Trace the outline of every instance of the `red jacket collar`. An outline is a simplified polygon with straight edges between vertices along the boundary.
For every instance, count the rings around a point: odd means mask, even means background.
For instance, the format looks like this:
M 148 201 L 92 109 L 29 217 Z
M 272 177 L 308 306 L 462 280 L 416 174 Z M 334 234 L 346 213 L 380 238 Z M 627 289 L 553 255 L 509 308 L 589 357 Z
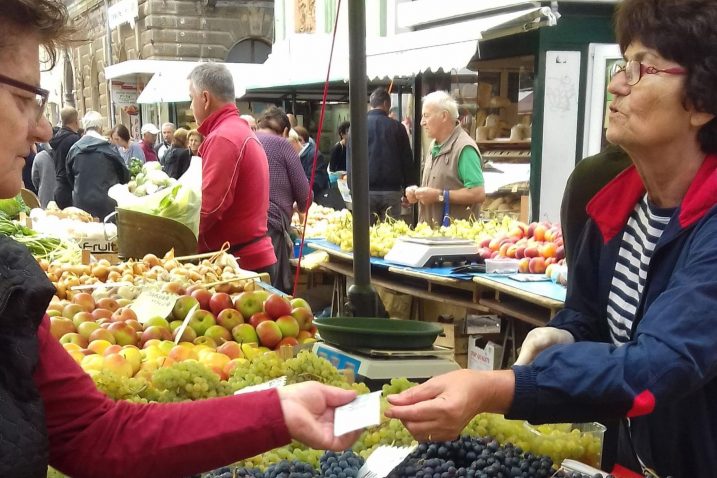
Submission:
M 600 229 L 605 243 L 609 242 L 614 236 L 622 230 L 634 208 L 636 204 L 645 193 L 645 188 L 634 165 L 629 167 L 617 176 L 603 188 L 591 199 L 586 208 L 588 214 Z M 717 155 L 707 155 L 691 184 L 680 206 L 679 221 L 681 227 L 685 228 L 693 224 L 703 217 L 705 213 L 717 203 Z
M 198 131 L 205 137 L 215 129 L 218 124 L 228 117 L 233 116 L 239 116 L 239 111 L 235 104 L 229 103 L 215 111 L 206 118 L 199 127 Z

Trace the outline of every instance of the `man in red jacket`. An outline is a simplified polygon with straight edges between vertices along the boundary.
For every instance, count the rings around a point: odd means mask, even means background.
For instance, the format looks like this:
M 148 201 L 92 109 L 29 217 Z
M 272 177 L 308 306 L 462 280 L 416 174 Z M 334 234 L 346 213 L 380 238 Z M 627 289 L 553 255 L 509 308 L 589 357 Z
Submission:
M 203 251 L 219 250 L 226 241 L 231 245 L 230 251 L 238 257 L 241 268 L 273 275 L 276 261 L 271 241 L 267 234 L 267 224 L 269 201 L 269 175 L 267 158 L 262 146 L 246 122 L 241 120 L 235 102 L 234 84 L 232 75 L 223 64 L 205 63 L 196 67 L 189 76 L 190 84 L 191 107 L 199 126 L 199 132 L 206 137 L 198 152 L 203 159 L 202 201 L 199 236 L 199 248 Z

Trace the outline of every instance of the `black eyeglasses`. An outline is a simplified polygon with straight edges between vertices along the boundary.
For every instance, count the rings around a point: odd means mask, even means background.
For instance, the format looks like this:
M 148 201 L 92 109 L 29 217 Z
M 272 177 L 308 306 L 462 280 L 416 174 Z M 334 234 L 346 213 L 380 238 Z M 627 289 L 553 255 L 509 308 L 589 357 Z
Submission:
M 687 73 L 687 71 L 680 67 L 675 67 L 664 69 L 659 69 L 653 66 L 645 65 L 636 60 L 631 60 L 626 62 L 618 61 L 611 67 L 610 74 L 611 79 L 615 77 L 618 73 L 624 72 L 626 76 L 627 85 L 632 86 L 636 85 L 645 74 L 650 74 L 665 73 L 675 75 L 683 75 Z
M 28 84 L 8 77 L 0 74 L 0 84 L 4 84 L 35 94 L 35 105 L 37 110 L 36 115 L 36 120 L 39 121 L 42 115 L 49 96 L 49 91 L 45 89 Z

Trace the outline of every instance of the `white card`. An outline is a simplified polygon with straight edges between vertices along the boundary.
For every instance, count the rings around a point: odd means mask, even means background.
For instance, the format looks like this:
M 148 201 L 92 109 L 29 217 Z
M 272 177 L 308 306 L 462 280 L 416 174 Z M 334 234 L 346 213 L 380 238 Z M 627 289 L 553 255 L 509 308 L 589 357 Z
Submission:
M 355 400 L 345 405 L 336 408 L 334 416 L 334 436 L 340 436 L 352 431 L 380 424 L 380 403 L 381 391 L 371 393 L 357 396 Z
M 263 383 L 242 388 L 233 394 L 236 395 L 253 392 L 283 387 L 286 383 L 287 377 L 283 375 L 282 377 L 276 378 Z

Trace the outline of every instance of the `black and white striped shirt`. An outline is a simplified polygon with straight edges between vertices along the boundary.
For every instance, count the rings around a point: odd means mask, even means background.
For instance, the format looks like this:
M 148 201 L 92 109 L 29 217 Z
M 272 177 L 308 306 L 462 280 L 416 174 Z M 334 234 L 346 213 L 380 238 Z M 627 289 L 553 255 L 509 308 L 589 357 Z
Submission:
M 614 345 L 620 345 L 629 341 L 632 325 L 643 290 L 653 252 L 658 241 L 675 209 L 661 209 L 650 203 L 646 195 L 637 204 L 631 214 L 624 231 L 608 298 L 607 314 L 611 337 Z

